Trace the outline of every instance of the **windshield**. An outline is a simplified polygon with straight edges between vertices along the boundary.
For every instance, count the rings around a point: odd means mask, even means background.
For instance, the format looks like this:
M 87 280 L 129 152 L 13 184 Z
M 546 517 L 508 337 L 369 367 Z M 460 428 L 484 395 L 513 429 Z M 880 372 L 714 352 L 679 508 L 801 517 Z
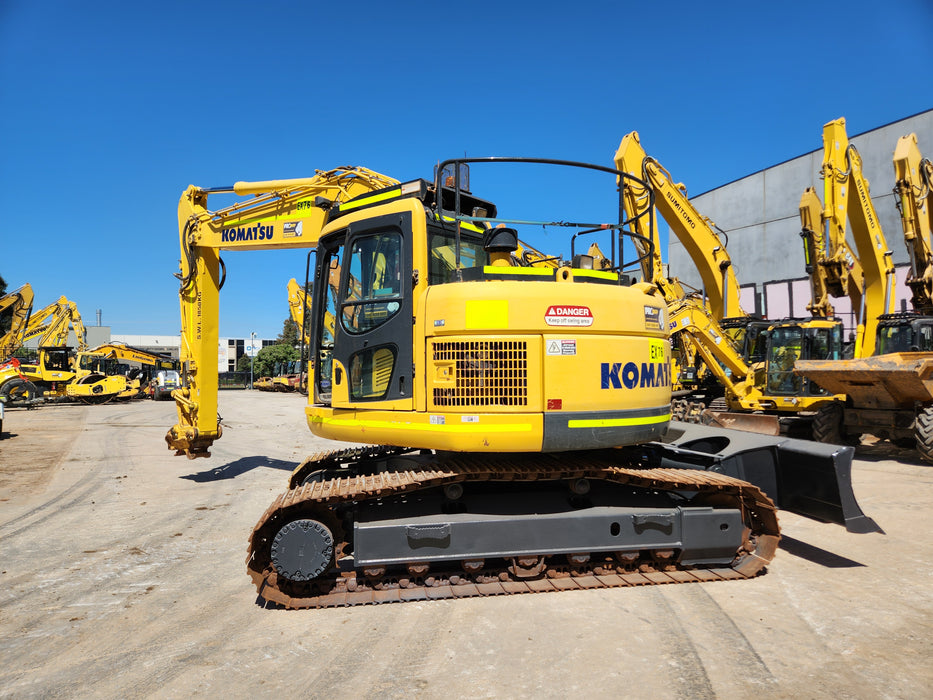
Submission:
M 777 327 L 771 331 L 767 359 L 767 388 L 769 393 L 778 394 L 799 394 L 801 385 L 801 378 L 793 374 L 793 368 L 796 361 L 800 356 L 803 345 L 803 336 L 802 329 L 798 326 Z
M 900 352 L 926 352 L 933 351 L 933 327 L 927 323 L 907 323 L 879 327 L 876 342 L 876 355 Z

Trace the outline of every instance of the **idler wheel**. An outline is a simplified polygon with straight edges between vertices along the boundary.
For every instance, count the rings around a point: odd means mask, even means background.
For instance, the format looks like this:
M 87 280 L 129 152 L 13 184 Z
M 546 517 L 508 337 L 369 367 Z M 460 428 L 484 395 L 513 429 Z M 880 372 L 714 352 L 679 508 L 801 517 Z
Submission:
M 331 566 L 334 556 L 334 537 L 330 529 L 319 521 L 308 519 L 299 519 L 287 523 L 276 533 L 271 546 L 271 560 L 278 574 L 287 579 L 300 582 L 312 580 L 322 574 Z

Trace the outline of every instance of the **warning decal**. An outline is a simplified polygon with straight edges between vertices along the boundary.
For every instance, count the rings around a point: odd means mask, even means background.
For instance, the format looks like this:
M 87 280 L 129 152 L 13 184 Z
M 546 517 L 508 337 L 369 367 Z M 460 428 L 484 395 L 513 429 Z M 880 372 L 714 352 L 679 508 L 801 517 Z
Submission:
M 546 354 L 550 356 L 572 355 L 576 355 L 576 339 L 559 339 L 557 340 L 550 340 L 546 341 Z
M 579 327 L 590 326 L 594 323 L 594 318 L 589 308 L 585 306 L 567 306 L 553 305 L 548 308 L 545 317 L 545 321 L 547 325 L 554 326 L 566 326 Z

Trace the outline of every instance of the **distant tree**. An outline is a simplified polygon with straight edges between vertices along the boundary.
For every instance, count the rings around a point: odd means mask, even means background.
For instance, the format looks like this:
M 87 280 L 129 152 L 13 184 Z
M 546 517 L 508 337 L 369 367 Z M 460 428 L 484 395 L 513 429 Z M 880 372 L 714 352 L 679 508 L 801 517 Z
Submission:
M 6 282 L 2 276 L 0 276 L 0 295 L 1 295 L 5 294 L 7 286 Z
M 282 344 L 263 347 L 258 353 L 253 362 L 253 378 L 264 376 L 274 376 L 276 365 L 300 359 L 299 354 L 294 347 Z M 238 371 L 250 371 L 249 357 L 245 355 L 239 359 L 237 366 Z
M 249 355 L 244 354 L 237 359 L 236 371 L 241 372 L 250 372 L 250 367 L 251 359 Z
M 276 340 L 277 344 L 287 345 L 293 347 L 297 347 L 300 342 L 298 325 L 290 317 L 285 319 L 282 332 L 279 335 Z

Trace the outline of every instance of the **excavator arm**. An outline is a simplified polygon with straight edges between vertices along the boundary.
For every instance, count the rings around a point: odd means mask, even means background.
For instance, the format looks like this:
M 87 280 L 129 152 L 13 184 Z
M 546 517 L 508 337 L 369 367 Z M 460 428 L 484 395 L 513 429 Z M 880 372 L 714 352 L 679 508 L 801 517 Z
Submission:
M 34 295 L 31 286 L 27 283 L 0 298 L 0 361 L 9 358 L 22 345 L 32 307 Z
M 136 362 L 141 364 L 158 366 L 160 362 L 170 359 L 165 356 L 129 346 L 125 344 L 116 342 L 111 342 L 90 350 L 88 354 L 96 354 L 111 358 Z
M 731 344 L 728 338 L 700 300 L 688 297 L 668 307 L 671 328 L 684 340 L 691 345 L 695 353 L 699 355 L 710 370 L 725 388 L 727 392 L 736 398 L 743 409 L 758 410 L 764 408 L 758 403 L 762 393 L 755 387 L 753 371 Z
M 717 319 L 746 316 L 741 307 L 739 286 L 726 248 L 710 221 L 698 213 L 687 196 L 683 183 L 674 183 L 670 173 L 655 159 L 647 155 L 640 143 L 638 132 L 631 132 L 624 137 L 615 155 L 615 163 L 618 170 L 634 174 L 649 183 L 655 192 L 655 206 L 695 263 L 703 283 L 713 317 Z M 647 188 L 641 189 L 629 179 L 624 183 L 623 196 L 630 217 L 642 212 L 650 205 Z M 663 269 L 659 255 L 651 263 L 651 279 L 663 278 Z M 639 234 L 654 240 L 657 249 L 657 232 L 643 228 Z M 644 220 L 649 217 L 640 217 L 641 227 L 649 225 Z
M 170 448 L 191 458 L 209 456 L 208 448 L 222 433 L 217 411 L 217 371 L 216 358 L 218 339 L 219 294 L 224 276 L 220 250 L 308 248 L 316 245 L 329 208 L 363 194 L 396 186 L 397 180 L 360 167 L 342 167 L 328 171 L 318 171 L 310 178 L 256 182 L 239 182 L 229 187 L 207 189 L 189 186 L 179 201 L 178 217 L 182 258 L 180 263 L 181 357 L 184 387 L 171 392 L 176 402 L 178 420 L 165 437 Z M 217 192 L 253 197 L 216 211 L 208 209 L 208 197 Z M 358 206 L 366 206 L 366 199 L 357 201 Z
M 899 139 L 893 157 L 896 180 L 895 192 L 907 249 L 910 256 L 910 272 L 906 282 L 912 291 L 912 305 L 917 312 L 926 315 L 933 315 L 933 226 L 933 199 L 930 194 L 933 187 L 933 162 L 921 156 L 916 135 L 912 133 Z
M 824 183 L 824 206 L 822 217 L 825 239 L 844 242 L 846 235 L 846 222 L 848 221 L 862 268 L 864 288 L 861 307 L 853 309 L 859 314 L 854 357 L 868 356 L 874 352 L 878 316 L 894 312 L 895 303 L 893 288 L 895 271 L 890 250 L 871 200 L 869 184 L 862 171 L 862 162 L 857 150 L 847 139 L 844 118 L 826 123 L 823 131 L 824 153 L 822 168 Z
M 300 336 L 304 338 L 304 344 L 308 343 L 304 326 L 305 316 L 305 307 L 309 302 L 307 298 L 308 295 L 295 278 L 289 280 L 287 287 L 288 291 L 289 312 L 292 320 L 298 327 Z
M 799 210 L 802 228 L 800 235 L 804 243 L 805 263 L 811 286 L 811 300 L 807 307 L 813 317 L 828 318 L 835 314 L 830 298 L 846 296 L 850 299 L 852 310 L 861 309 L 864 282 L 861 264 L 843 236 L 842 240 L 834 240 L 824 236 L 825 228 L 822 220 L 823 206 L 814 188 L 807 188 L 801 198 Z M 833 229 L 833 233 L 839 233 L 839 229 Z
M 74 330 L 78 345 L 78 351 L 83 351 L 87 349 L 86 336 L 86 330 L 75 303 L 68 300 L 65 296 L 61 296 L 57 301 L 30 316 L 22 338 L 24 342 L 39 337 L 38 347 L 61 347 L 66 344 L 69 330 Z

